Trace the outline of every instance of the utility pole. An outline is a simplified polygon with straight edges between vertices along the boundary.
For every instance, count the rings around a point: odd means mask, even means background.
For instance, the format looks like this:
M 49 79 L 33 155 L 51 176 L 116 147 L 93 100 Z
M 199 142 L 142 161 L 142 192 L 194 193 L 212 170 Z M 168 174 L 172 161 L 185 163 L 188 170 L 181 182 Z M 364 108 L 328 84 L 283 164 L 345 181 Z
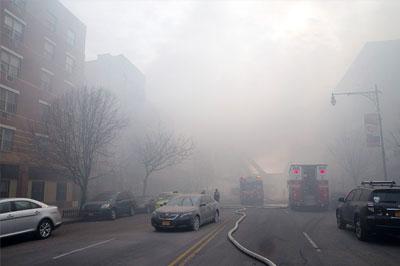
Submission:
M 372 102 L 375 104 L 376 110 L 378 115 L 378 119 L 380 135 L 380 144 L 382 156 L 382 161 L 384 178 L 385 182 L 388 179 L 387 174 L 386 159 L 384 143 L 383 134 L 382 118 L 381 113 L 380 107 L 379 94 L 383 92 L 378 90 L 377 85 L 374 85 L 374 90 L 366 91 L 354 92 L 350 92 L 332 93 L 331 98 L 331 103 L 333 106 L 336 104 L 336 100 L 335 96 L 346 95 L 346 96 L 359 95 L 366 97 Z

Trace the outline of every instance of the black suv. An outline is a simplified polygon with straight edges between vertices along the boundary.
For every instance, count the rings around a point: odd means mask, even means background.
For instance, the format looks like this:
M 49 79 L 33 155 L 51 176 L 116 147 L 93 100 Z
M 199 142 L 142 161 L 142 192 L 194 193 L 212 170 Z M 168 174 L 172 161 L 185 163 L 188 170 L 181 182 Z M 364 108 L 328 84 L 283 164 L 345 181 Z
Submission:
M 354 226 L 356 238 L 365 241 L 370 234 L 388 232 L 400 234 L 400 187 L 395 185 L 395 181 L 363 181 L 361 187 L 359 187 L 350 191 L 346 198 L 339 198 L 340 205 L 336 210 L 337 225 L 339 229 L 344 229 L 347 224 Z
M 107 191 L 108 192 L 103 192 L 97 195 L 89 201 L 83 206 L 83 213 L 85 218 L 96 217 L 107 217 L 113 220 L 119 216 L 125 214 L 132 216 L 136 207 L 136 202 L 132 193 L 128 191 L 119 192 Z

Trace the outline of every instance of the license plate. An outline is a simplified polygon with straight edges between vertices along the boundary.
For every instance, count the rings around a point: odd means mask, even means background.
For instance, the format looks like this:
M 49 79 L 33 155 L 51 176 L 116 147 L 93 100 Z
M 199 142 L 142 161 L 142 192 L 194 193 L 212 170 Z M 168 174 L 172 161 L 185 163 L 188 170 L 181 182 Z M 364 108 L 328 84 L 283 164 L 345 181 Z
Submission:
M 164 226 L 168 226 L 172 223 L 169 221 L 162 221 L 162 225 Z
M 395 217 L 400 217 L 400 211 L 395 211 Z

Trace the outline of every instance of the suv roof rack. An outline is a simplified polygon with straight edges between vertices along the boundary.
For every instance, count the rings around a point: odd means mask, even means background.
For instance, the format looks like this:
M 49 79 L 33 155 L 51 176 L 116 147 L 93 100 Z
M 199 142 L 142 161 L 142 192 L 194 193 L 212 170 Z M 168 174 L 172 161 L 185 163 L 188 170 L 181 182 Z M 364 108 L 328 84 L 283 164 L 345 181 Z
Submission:
M 396 182 L 394 181 L 363 181 L 362 180 L 361 185 L 380 186 L 388 186 L 392 187 L 396 185 Z

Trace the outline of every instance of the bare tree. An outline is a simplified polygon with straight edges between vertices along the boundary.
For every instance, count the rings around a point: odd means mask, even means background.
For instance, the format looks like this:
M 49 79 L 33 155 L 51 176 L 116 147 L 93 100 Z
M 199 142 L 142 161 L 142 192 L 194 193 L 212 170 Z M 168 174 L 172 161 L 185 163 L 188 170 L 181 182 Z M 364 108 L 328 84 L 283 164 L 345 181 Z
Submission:
M 145 196 L 146 194 L 148 184 L 148 180 L 151 174 L 164 169 L 181 163 L 186 160 L 192 155 L 194 148 L 194 144 L 192 140 L 183 136 L 178 137 L 171 131 L 166 130 L 161 126 L 160 126 L 154 131 L 145 133 L 144 141 L 140 142 L 137 147 L 139 159 L 139 162 L 143 165 L 145 172 L 143 179 L 143 186 L 142 195 Z
M 44 130 L 47 132 L 47 149 L 38 149 L 42 158 L 51 163 L 53 167 L 65 172 L 67 177 L 80 187 L 81 192 L 80 205 L 81 209 L 87 198 L 87 193 L 90 180 L 100 177 L 104 174 L 93 176 L 93 170 L 100 158 L 104 159 L 107 154 L 109 144 L 113 141 L 117 133 L 124 125 L 124 121 L 120 118 L 119 113 L 118 105 L 114 97 L 106 91 L 101 89 L 83 87 L 68 91 L 60 97 L 54 100 L 49 107 L 45 122 Z
M 330 147 L 329 150 L 332 155 L 334 159 L 342 169 L 353 181 L 353 185 L 357 185 L 362 179 L 368 178 L 367 174 L 371 173 L 371 166 L 375 165 L 371 152 L 366 146 L 363 136 L 359 130 L 349 133 L 344 133 L 336 139 L 335 144 Z

